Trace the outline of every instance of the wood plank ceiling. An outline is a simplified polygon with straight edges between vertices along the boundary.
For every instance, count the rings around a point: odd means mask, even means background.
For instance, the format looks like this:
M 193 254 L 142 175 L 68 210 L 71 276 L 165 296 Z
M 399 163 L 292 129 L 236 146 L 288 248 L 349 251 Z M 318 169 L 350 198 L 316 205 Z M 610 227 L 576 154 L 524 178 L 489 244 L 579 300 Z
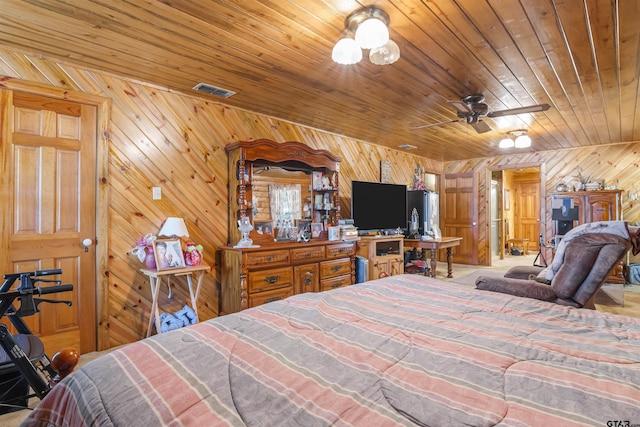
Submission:
M 534 142 L 527 152 L 635 141 L 640 141 L 639 79 L 640 59 L 640 0 L 403 0 L 375 1 L 390 17 L 390 36 L 400 46 L 401 59 L 392 65 L 372 65 L 367 57 L 355 65 L 338 65 L 331 60 L 332 47 L 344 33 L 345 16 L 368 3 L 345 0 L 3 0 L 0 16 L 0 46 L 52 59 L 61 65 L 73 64 L 204 97 L 233 106 L 393 148 L 406 143 L 417 147 L 412 153 L 442 161 L 488 157 L 519 151 L 499 149 L 498 144 L 508 130 L 526 129 Z M 548 111 L 483 120 L 493 129 L 480 135 L 464 121 L 420 128 L 415 127 L 456 120 L 455 109 L 446 101 L 481 92 L 491 111 L 545 103 L 552 105 Z M 195 92 L 192 87 L 202 81 L 237 93 L 225 99 Z

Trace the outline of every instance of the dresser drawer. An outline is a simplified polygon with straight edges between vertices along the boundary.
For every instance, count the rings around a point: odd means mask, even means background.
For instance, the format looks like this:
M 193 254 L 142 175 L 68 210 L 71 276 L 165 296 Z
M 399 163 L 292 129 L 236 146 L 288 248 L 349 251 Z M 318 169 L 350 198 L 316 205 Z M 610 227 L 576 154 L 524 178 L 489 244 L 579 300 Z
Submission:
M 291 285 L 289 287 L 267 291 L 249 294 L 248 303 L 249 308 L 276 301 L 281 300 L 293 295 L 293 289 Z
M 329 261 L 325 261 L 320 263 L 320 275 L 321 279 L 339 276 L 347 274 L 351 275 L 351 261 L 348 257 L 344 259 L 338 259 Z
M 257 252 L 244 252 L 244 262 L 247 267 L 253 267 L 257 266 L 264 267 L 268 267 L 274 265 L 285 265 L 290 263 L 290 254 L 289 250 L 269 250 L 271 251 Z
M 316 246 L 314 247 L 307 247 L 291 249 L 291 258 L 293 263 L 296 263 L 312 261 L 323 260 L 325 257 L 325 248 L 322 246 Z
M 341 258 L 347 256 L 355 255 L 356 251 L 356 247 L 355 243 L 339 243 L 341 244 L 326 245 L 326 259 Z
M 283 267 L 285 268 L 280 268 L 251 272 L 248 276 L 248 290 L 249 294 L 267 290 L 280 288 L 293 285 L 293 272 L 291 267 Z
M 327 279 L 323 279 L 320 284 L 321 291 L 325 291 L 351 285 L 351 275 L 341 276 Z

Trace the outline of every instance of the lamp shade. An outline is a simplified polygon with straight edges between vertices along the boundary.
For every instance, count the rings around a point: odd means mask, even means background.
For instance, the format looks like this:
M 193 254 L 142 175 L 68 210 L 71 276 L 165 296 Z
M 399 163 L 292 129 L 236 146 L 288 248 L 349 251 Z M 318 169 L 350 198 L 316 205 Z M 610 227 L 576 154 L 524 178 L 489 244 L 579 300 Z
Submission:
M 186 225 L 182 218 L 170 217 L 166 219 L 159 233 L 160 236 L 175 237 L 189 237 Z
M 510 138 L 505 138 L 499 142 L 499 148 L 510 148 L 514 147 L 514 141 Z
M 400 55 L 400 51 L 398 46 L 393 40 L 389 39 L 384 45 L 371 49 L 369 54 L 369 58 L 372 63 L 378 65 L 386 65 L 391 64 L 395 62 L 399 59 Z
M 384 45 L 389 39 L 389 33 L 387 27 L 384 22 L 377 18 L 369 18 L 362 22 L 358 27 L 355 33 L 355 40 L 362 49 L 370 49 Z
M 334 62 L 345 65 L 350 65 L 358 63 L 362 58 L 362 51 L 361 49 L 354 39 L 348 37 L 344 37 L 337 42 L 332 51 L 332 58 Z
M 531 146 L 531 138 L 527 135 L 519 135 L 515 140 L 515 147 L 518 148 L 526 148 L 530 146 Z

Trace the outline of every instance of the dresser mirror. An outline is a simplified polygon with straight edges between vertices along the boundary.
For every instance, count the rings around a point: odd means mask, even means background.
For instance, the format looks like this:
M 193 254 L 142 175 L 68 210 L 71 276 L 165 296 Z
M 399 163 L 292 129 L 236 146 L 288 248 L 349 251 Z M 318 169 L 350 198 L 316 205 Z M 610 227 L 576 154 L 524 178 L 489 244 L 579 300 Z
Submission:
M 255 223 L 272 223 L 275 229 L 282 230 L 286 227 L 295 227 L 302 219 L 311 219 L 311 194 L 310 190 L 311 182 L 311 171 L 290 169 L 271 164 L 265 164 L 253 163 L 252 168 L 252 215 Z M 273 237 L 283 239 L 287 237 L 282 235 Z

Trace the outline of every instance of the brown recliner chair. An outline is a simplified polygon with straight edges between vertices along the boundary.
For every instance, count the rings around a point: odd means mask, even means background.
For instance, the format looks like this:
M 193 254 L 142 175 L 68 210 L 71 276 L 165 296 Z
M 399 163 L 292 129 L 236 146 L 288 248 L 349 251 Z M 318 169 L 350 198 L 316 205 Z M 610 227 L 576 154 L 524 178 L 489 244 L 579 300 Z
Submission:
M 602 233 L 588 233 L 574 237 L 566 246 L 562 263 L 553 276 L 550 282 L 540 277 L 543 267 L 525 266 L 519 266 L 511 269 L 501 278 L 480 276 L 476 281 L 476 289 L 499 292 L 572 306 L 580 308 L 595 308 L 593 301 L 596 293 L 609 275 L 631 247 L 631 241 L 617 235 Z

